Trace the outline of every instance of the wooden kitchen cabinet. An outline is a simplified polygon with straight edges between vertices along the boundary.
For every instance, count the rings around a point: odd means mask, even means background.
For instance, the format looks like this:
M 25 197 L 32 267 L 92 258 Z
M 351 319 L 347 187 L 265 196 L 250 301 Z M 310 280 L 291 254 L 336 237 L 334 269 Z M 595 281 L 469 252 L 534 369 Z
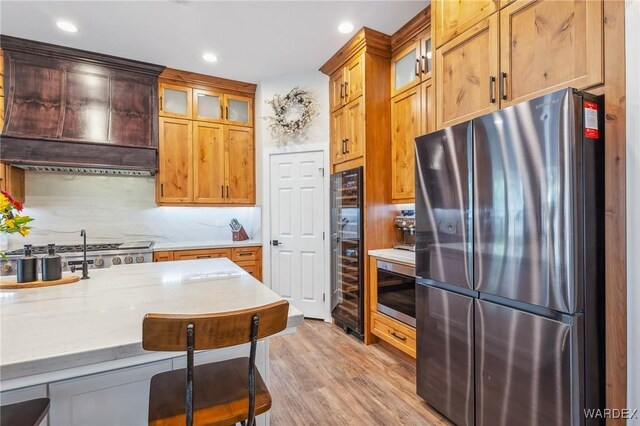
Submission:
M 172 261 L 174 260 L 173 251 L 158 251 L 153 253 L 153 262 L 157 262 Z
M 500 11 L 500 75 L 501 81 L 500 106 L 505 107 L 567 86 L 583 89 L 603 83 L 603 11 L 602 2 L 592 0 L 550 1 L 517 0 Z
M 255 190 L 254 186 L 255 178 L 255 160 L 253 136 L 253 129 L 245 127 L 235 126 L 227 126 L 225 130 L 226 134 L 225 158 L 226 188 L 226 202 L 233 204 L 251 204 L 255 203 Z
M 433 24 L 435 29 L 434 34 L 435 47 L 438 48 L 474 26 L 483 19 L 488 17 L 500 8 L 500 0 L 477 0 L 471 1 L 449 0 L 433 0 L 432 7 Z
M 355 100 L 364 93 L 365 75 L 365 54 L 361 53 L 355 56 L 342 67 L 332 73 L 330 77 L 330 103 L 332 112 L 346 105 L 350 102 Z
M 392 150 L 391 160 L 392 172 L 392 201 L 398 203 L 415 203 L 415 157 L 414 142 L 416 137 L 435 129 L 433 99 L 433 90 L 432 79 L 427 81 L 392 98 L 391 103 L 391 126 L 392 132 L 391 136 Z
M 369 279 L 368 290 L 370 294 L 368 308 L 369 314 L 371 318 L 369 332 L 378 338 L 404 352 L 414 358 L 416 357 L 416 329 L 385 314 L 378 312 L 378 280 L 377 257 L 370 256 L 368 259 Z M 406 264 L 408 266 L 415 266 Z M 402 262 L 397 263 L 404 264 Z
M 209 123 L 194 121 L 193 148 L 194 201 L 197 203 L 201 202 L 208 203 L 226 203 L 224 189 L 226 181 L 225 172 L 225 145 L 224 126 L 221 124 Z
M 0 190 L 7 192 L 12 195 L 12 197 L 22 202 L 25 202 L 25 174 L 23 169 L 21 169 L 0 163 Z
M 343 69 L 340 69 L 330 76 L 330 109 L 332 113 L 345 105 L 344 101 L 345 97 L 344 94 L 344 90 L 345 74 Z
M 193 124 L 190 120 L 160 117 L 159 150 L 159 172 L 157 178 L 157 201 L 162 202 L 178 203 L 193 201 L 193 195 L 192 138 Z
M 161 251 L 154 252 L 153 260 L 154 262 L 187 260 L 225 257 L 230 259 L 258 280 L 262 280 L 262 248 L 259 246 L 246 246 L 244 247 L 222 248 L 210 248 L 191 250 Z
M 499 71 L 498 46 L 498 15 L 494 14 L 463 33 L 450 42 L 436 50 L 436 66 L 435 75 L 436 97 L 436 116 L 438 128 L 446 127 L 498 109 L 498 75 Z
M 192 90 L 191 88 L 179 85 L 167 83 L 160 83 L 158 92 L 159 98 L 159 116 L 164 117 L 192 119 Z
M 345 106 L 345 123 L 344 121 L 346 139 L 345 140 L 345 150 L 344 161 L 356 159 L 362 157 L 364 153 L 365 139 L 365 122 L 364 101 L 361 97 Z
M 596 0 L 571 0 L 560 2 L 549 0 L 528 0 L 500 1 L 500 11 L 484 19 L 480 18 L 487 10 L 494 10 L 494 6 L 482 8 L 490 3 L 483 0 L 475 2 L 434 1 L 437 16 L 435 34 L 452 33 L 454 37 L 446 39 L 446 43 L 436 43 L 436 69 L 437 127 L 442 128 L 566 87 L 574 87 L 581 90 L 600 85 L 604 82 L 603 65 L 603 2 Z M 476 22 L 473 26 L 455 24 L 455 31 L 449 30 L 446 23 L 441 22 L 443 9 L 466 10 L 467 22 Z
M 364 72 L 365 56 L 363 52 L 362 54 L 356 56 L 346 65 L 344 70 L 345 74 L 345 104 L 355 100 L 363 94 L 364 90 Z
M 255 204 L 255 146 L 253 126 L 253 117 L 255 85 L 175 70 L 167 69 L 161 76 L 159 84 L 161 95 L 166 97 L 169 89 L 179 92 L 182 87 L 185 95 L 179 98 L 186 103 L 184 96 L 191 100 L 180 109 L 180 113 L 190 114 L 186 120 L 161 116 L 160 123 L 178 123 L 189 122 L 192 127 L 192 133 L 174 131 L 173 139 L 181 138 L 173 143 L 160 143 L 166 148 L 159 151 L 158 192 L 157 203 L 163 205 L 209 205 L 222 206 Z M 176 108 L 168 114 L 175 114 Z M 164 114 L 168 113 L 164 106 Z M 160 102 L 166 102 L 161 97 Z
M 231 249 L 224 248 L 220 249 L 207 249 L 187 250 L 173 251 L 173 260 L 178 261 L 183 260 L 204 259 L 225 257 L 227 258 L 231 258 Z
M 403 45 L 401 49 L 393 53 L 391 61 L 391 97 L 395 96 L 414 86 L 431 78 L 432 72 L 432 52 L 431 33 L 430 26 L 422 31 L 416 36 Z
M 221 93 L 209 90 L 197 89 L 193 89 L 193 107 L 192 116 L 193 120 L 214 122 L 216 123 L 220 123 L 224 122 L 224 95 Z
M 391 156 L 390 100 L 391 84 L 391 36 L 363 27 L 331 57 L 319 70 L 330 78 L 329 93 L 333 110 L 330 119 L 330 154 L 331 164 L 330 173 L 336 173 L 357 168 L 361 169 L 361 204 L 363 215 L 362 252 L 366 253 L 370 249 L 392 246 L 395 239 L 393 227 L 389 226 L 398 209 L 391 204 L 391 168 L 389 163 Z M 368 309 L 363 309 L 362 314 L 364 342 L 369 345 L 374 337 L 369 330 L 370 315 Z M 365 286 L 369 279 L 367 267 L 361 269 L 364 288 L 362 296 L 366 305 L 370 296 Z M 344 77 L 342 89 L 344 95 L 346 83 L 347 101 L 338 105 L 340 92 L 341 72 Z
M 331 122 L 331 132 L 330 130 L 331 138 L 331 160 L 332 164 L 337 164 L 342 163 L 345 159 L 346 152 L 345 145 L 345 139 L 347 138 L 346 125 L 346 109 L 342 108 L 332 113 Z
M 225 104 L 225 123 L 226 123 L 238 126 L 253 126 L 253 98 L 227 94 L 224 96 Z

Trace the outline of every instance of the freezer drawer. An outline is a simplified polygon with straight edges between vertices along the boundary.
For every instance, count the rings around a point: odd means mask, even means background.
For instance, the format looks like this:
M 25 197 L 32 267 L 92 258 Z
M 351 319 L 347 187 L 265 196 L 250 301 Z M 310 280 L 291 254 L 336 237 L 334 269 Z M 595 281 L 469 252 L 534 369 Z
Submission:
M 476 414 L 477 425 L 581 425 L 582 412 L 580 391 L 583 387 L 580 371 L 582 316 L 571 317 L 572 325 L 481 300 L 475 300 Z
M 417 341 L 417 393 L 430 405 L 458 425 L 474 425 L 474 370 L 473 321 L 474 299 L 447 291 L 424 285 L 416 285 Z

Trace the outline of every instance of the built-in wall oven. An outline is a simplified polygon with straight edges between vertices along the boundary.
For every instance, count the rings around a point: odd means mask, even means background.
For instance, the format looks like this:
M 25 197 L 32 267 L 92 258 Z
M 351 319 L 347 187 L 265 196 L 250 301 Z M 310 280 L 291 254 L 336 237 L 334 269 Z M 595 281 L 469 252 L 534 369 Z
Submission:
M 415 274 L 415 267 L 395 263 L 377 259 L 377 311 L 414 327 L 416 326 L 415 305 L 415 291 L 416 287 Z

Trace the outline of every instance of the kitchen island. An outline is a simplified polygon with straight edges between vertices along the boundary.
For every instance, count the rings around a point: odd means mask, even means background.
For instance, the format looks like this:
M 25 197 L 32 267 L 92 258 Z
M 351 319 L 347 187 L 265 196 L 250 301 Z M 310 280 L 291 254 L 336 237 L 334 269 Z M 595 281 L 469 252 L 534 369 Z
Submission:
M 142 425 L 147 423 L 149 378 L 160 372 L 184 367 L 186 363 L 184 353 L 164 352 L 148 352 L 142 349 L 142 318 L 148 312 L 194 314 L 230 311 L 254 307 L 282 299 L 227 258 L 129 265 L 100 270 L 92 270 L 90 279 L 71 284 L 43 288 L 0 291 L 0 403 L 6 404 L 26 399 L 47 396 L 52 400 L 48 425 Z M 248 354 L 248 345 L 196 353 L 196 363 L 209 362 Z M 258 346 L 256 364 L 268 385 L 269 380 L 268 341 L 263 339 Z M 292 332 L 303 320 L 302 313 L 290 306 L 287 328 L 283 333 Z M 267 414 L 260 419 L 262 424 L 269 424 Z

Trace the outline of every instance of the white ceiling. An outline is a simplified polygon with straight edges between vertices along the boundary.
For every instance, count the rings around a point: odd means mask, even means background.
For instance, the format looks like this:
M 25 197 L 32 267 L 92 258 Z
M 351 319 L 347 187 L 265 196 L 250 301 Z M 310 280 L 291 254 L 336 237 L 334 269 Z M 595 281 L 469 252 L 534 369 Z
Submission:
M 2 34 L 42 41 L 164 65 L 174 68 L 245 81 L 258 82 L 268 77 L 317 69 L 354 34 L 340 34 L 337 30 L 338 25 L 345 20 L 352 21 L 357 31 L 363 25 L 390 35 L 427 5 L 427 1 L 193 1 L 174 0 L 154 1 L 14 1 L 0 0 L 0 30 Z M 56 28 L 56 21 L 62 19 L 69 20 L 79 28 L 78 34 L 66 33 Z M 213 64 L 203 62 L 202 55 L 206 50 L 215 53 L 220 60 Z

